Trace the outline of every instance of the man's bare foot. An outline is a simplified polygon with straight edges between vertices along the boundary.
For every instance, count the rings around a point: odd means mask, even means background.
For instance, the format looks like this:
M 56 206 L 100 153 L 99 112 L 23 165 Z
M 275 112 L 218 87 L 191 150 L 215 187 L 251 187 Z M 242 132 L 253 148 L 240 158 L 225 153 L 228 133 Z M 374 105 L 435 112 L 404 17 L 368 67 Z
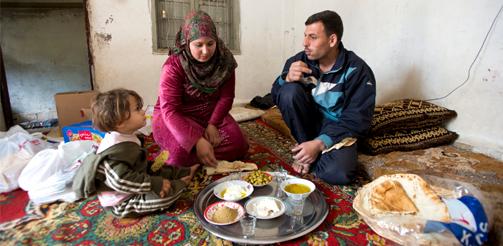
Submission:
M 301 171 L 301 165 L 295 162 L 292 164 L 292 168 L 293 168 L 295 172 L 300 173 Z
M 200 165 L 201 164 L 197 164 L 190 167 L 190 174 L 187 176 L 180 178 L 180 180 L 181 180 L 187 184 L 189 184 L 192 179 L 194 176 L 196 172 Z
M 292 166 L 295 171 L 300 174 L 306 174 L 308 173 L 310 168 L 310 164 L 306 163 L 301 163 L 296 161 L 296 162 L 293 163 Z

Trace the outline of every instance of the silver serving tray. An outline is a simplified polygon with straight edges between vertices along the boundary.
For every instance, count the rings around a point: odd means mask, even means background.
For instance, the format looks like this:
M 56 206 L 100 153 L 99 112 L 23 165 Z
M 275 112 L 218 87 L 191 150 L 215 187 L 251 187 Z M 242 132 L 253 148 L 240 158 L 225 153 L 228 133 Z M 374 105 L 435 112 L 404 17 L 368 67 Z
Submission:
M 220 179 L 210 184 L 199 193 L 194 203 L 194 211 L 202 226 L 211 233 L 219 237 L 236 243 L 257 244 L 271 244 L 291 240 L 302 236 L 316 229 L 324 220 L 328 214 L 328 206 L 322 193 L 318 189 L 311 193 L 309 197 L 306 199 L 302 216 L 290 216 L 287 202 L 284 201 L 287 208 L 286 213 L 276 218 L 267 220 L 257 219 L 255 235 L 247 238 L 242 234 L 242 230 L 239 222 L 230 225 L 220 226 L 214 225 L 206 221 L 203 214 L 206 208 L 210 205 L 221 200 L 213 194 L 213 188 L 220 183 L 229 180 L 229 176 Z M 250 197 L 240 200 L 239 203 L 243 205 L 252 197 L 261 196 L 274 196 L 278 186 L 274 177 L 271 183 L 262 187 L 256 187 Z M 268 172 L 273 176 L 276 172 Z M 282 200 L 287 199 L 284 196 Z

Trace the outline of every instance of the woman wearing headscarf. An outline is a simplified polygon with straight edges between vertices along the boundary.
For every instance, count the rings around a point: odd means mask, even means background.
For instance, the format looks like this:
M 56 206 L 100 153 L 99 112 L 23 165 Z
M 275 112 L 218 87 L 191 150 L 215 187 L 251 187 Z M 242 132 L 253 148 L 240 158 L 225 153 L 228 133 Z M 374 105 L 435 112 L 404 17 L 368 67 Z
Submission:
M 215 26 L 209 15 L 201 11 L 188 13 L 177 34 L 175 47 L 170 49 L 169 56 L 163 66 L 161 74 L 158 100 L 154 108 L 153 123 L 153 132 L 155 140 L 161 148 L 169 152 L 168 165 L 183 166 L 190 166 L 196 163 L 212 166 L 217 166 L 217 160 L 234 160 L 243 157 L 248 149 L 248 143 L 239 126 L 229 113 L 234 99 L 235 79 L 235 70 L 237 64 L 232 54 L 217 35 Z

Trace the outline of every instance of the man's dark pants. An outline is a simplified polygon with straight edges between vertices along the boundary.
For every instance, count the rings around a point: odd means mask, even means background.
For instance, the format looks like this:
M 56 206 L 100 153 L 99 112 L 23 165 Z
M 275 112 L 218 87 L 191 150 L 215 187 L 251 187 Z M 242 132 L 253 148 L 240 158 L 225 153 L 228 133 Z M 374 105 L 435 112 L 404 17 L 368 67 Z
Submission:
M 300 83 L 296 82 L 292 83 L 287 82 L 281 86 L 275 98 L 275 103 L 281 111 L 282 115 L 292 134 L 298 143 L 301 143 L 312 140 L 319 136 L 323 117 L 318 108 L 318 107 L 310 93 L 310 88 Z M 352 146 L 334 149 L 327 153 L 319 155 L 317 159 L 311 166 L 311 171 L 317 177 L 331 184 L 347 184 L 352 182 L 356 171 L 357 163 L 357 145 L 353 144 Z

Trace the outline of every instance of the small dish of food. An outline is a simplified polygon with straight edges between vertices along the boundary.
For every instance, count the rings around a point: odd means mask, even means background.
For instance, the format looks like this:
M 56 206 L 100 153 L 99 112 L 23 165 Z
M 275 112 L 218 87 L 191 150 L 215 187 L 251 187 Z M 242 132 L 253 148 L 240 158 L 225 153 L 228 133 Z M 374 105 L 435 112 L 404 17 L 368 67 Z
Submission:
M 205 209 L 204 214 L 204 218 L 210 223 L 216 225 L 227 225 L 235 223 L 243 217 L 245 213 L 243 206 L 238 203 L 234 202 L 220 201 L 222 202 L 217 202 L 210 205 Z
M 273 177 L 272 175 L 266 172 L 264 172 L 260 170 L 256 170 L 247 174 L 242 179 L 256 187 L 260 187 L 264 186 L 272 182 Z
M 245 205 L 246 212 L 254 216 L 258 219 L 270 219 L 278 217 L 285 213 L 285 204 L 279 199 L 275 197 L 267 196 L 258 196 L 260 197 L 255 197 L 249 200 Z
M 230 180 L 219 184 L 215 187 L 213 191 L 214 195 L 220 199 L 227 201 L 231 201 L 233 202 L 238 201 L 249 196 L 253 193 L 254 188 L 251 184 L 245 181 L 239 180 Z

